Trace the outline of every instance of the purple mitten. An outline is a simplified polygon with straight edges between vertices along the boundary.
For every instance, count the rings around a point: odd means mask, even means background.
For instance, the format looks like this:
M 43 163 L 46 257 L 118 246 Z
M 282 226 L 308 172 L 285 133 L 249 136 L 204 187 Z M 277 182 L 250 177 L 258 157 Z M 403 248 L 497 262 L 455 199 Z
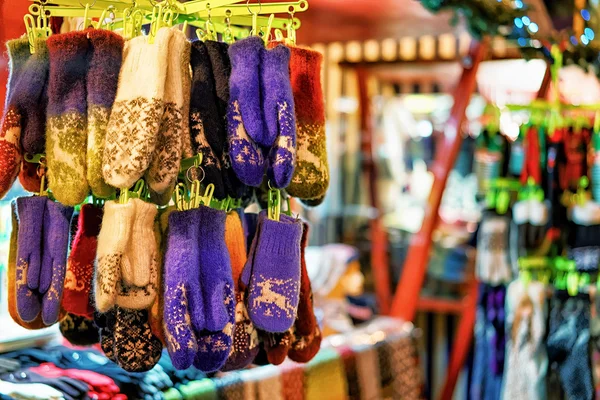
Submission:
M 260 104 L 259 77 L 258 65 L 260 61 L 260 50 L 262 45 L 261 38 L 253 37 L 238 42 L 230 47 L 229 52 L 232 64 L 232 71 L 230 81 L 230 95 L 227 113 L 228 129 L 227 135 L 231 165 L 232 169 L 243 184 L 250 186 L 259 186 L 262 182 L 265 170 L 265 158 L 262 150 L 249 133 L 263 130 L 263 124 Z
M 232 71 L 230 79 L 230 95 L 239 100 L 239 109 L 247 131 L 249 136 L 253 141 L 262 146 L 269 147 L 273 144 L 275 137 L 269 138 L 265 129 L 261 111 L 260 82 L 260 73 L 261 53 L 264 49 L 264 44 L 261 38 L 257 36 L 252 36 L 232 44 L 229 48 L 229 54 L 231 62 Z
M 193 209 L 188 211 L 172 212 L 169 216 L 169 226 L 164 268 L 164 283 L 165 287 L 164 302 L 164 328 L 168 351 L 174 366 L 178 369 L 186 369 L 191 366 L 197 351 L 197 344 L 196 333 L 203 329 L 204 321 L 204 309 L 201 294 L 198 264 L 199 256 L 198 249 L 199 209 Z
M 294 173 L 296 154 L 296 122 L 294 100 L 289 71 L 290 51 L 286 46 L 280 45 L 271 50 L 264 49 L 261 53 L 261 94 L 264 118 L 269 138 L 273 138 L 274 143 L 269 154 L 269 162 L 268 175 L 274 187 L 281 189 L 287 187 L 290 183 Z
M 44 235 L 42 263 L 40 277 L 39 292 L 43 294 L 42 311 L 42 319 L 45 325 L 52 325 L 58 320 L 64 285 L 69 244 L 71 220 L 73 215 L 74 209 L 63 205 L 57 202 L 47 199 L 46 210 L 44 217 Z
M 37 289 L 39 285 L 39 279 L 41 268 L 41 258 L 44 216 L 46 209 L 46 197 L 35 196 L 17 198 L 17 215 L 19 223 L 16 275 L 16 301 L 19 317 L 25 322 L 31 322 L 40 314 L 42 302 Z
M 258 328 L 271 333 L 285 332 L 293 326 L 296 317 L 299 298 L 301 265 L 300 256 L 301 241 L 303 228 L 302 221 L 283 215 L 280 221 L 271 220 L 263 217 L 259 227 L 259 237 L 255 239 L 256 247 L 253 257 L 248 299 L 248 309 L 251 320 Z
M 204 372 L 214 372 L 220 370 L 225 364 L 231 352 L 233 341 L 233 331 L 235 324 L 235 302 L 233 299 L 233 290 L 231 294 L 232 299 L 226 303 L 228 321 L 225 327 L 222 331 L 214 332 L 204 331 L 198 335 L 198 352 L 194 361 L 194 366 Z
M 235 304 L 234 287 L 232 277 L 231 261 L 225 240 L 225 234 L 226 212 L 206 207 L 200 207 L 200 224 L 198 237 L 200 279 L 203 299 L 205 307 L 205 329 L 212 332 L 221 331 L 229 323 L 230 308 L 234 310 Z

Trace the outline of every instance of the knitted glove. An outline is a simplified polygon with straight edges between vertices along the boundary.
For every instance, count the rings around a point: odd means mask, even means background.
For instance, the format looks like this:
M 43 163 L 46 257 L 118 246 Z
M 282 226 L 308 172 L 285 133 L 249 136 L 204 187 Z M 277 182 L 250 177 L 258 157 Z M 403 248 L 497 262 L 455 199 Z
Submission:
M 95 280 L 95 293 L 96 309 L 102 313 L 106 312 L 114 306 L 117 298 L 117 286 L 121 280 L 122 262 L 129 245 L 131 236 L 134 214 L 135 216 L 135 203 L 120 204 L 113 201 L 109 201 L 105 203 L 102 225 L 98 238 L 97 261 Z
M 90 60 L 86 79 L 87 85 L 88 120 L 87 157 L 87 178 L 93 194 L 98 197 L 105 198 L 109 197 L 114 193 L 114 189 L 105 183 L 102 174 L 102 161 L 108 122 L 113 104 L 115 100 L 118 84 L 120 68 L 122 63 L 124 41 L 122 37 L 110 31 L 95 29 L 87 31 L 90 42 Z
M 164 98 L 164 112 L 159 127 L 156 145 L 146 177 L 150 190 L 159 195 L 167 194 L 159 204 L 167 204 L 170 199 L 179 171 L 182 154 L 182 138 L 184 133 L 183 116 L 184 97 L 189 97 L 189 92 L 184 95 L 182 81 L 189 81 L 189 69 L 184 73 L 182 66 L 184 58 L 189 60 L 190 45 L 185 36 L 179 29 L 171 29 L 172 35 L 169 43 L 167 69 Z
M 46 325 L 51 325 L 58 321 L 63 292 L 66 271 L 67 257 L 69 247 L 70 231 L 71 221 L 74 209 L 47 199 L 46 210 L 44 216 L 44 231 L 43 254 L 40 274 L 39 277 L 39 292 L 43 294 L 42 315 L 42 319 Z
M 264 118 L 269 139 L 273 138 L 273 146 L 269 154 L 269 167 L 267 173 L 274 187 L 282 189 L 288 186 L 294 173 L 296 158 L 296 120 L 294 108 L 294 101 L 289 72 L 290 50 L 286 47 L 280 45 L 271 50 L 261 50 L 261 82 L 263 86 L 261 92 Z
M 12 99 L 14 94 L 16 84 L 21 76 L 23 71 L 23 66 L 30 56 L 29 49 L 29 43 L 27 39 L 17 39 L 7 43 L 8 54 L 9 58 L 9 78 L 5 103 L 4 112 L 0 129 L 0 198 L 4 197 L 11 187 L 18 174 L 21 161 L 21 150 L 19 145 L 21 134 L 21 113 L 19 109 Z
M 199 209 L 193 209 L 188 211 L 172 212 L 169 216 L 169 230 L 165 257 L 164 328 L 168 351 L 175 368 L 183 370 L 191 366 L 197 351 L 196 332 L 200 332 L 204 327 L 204 309 L 200 286 L 200 277 L 197 265 L 199 258 L 199 242 L 198 237 L 200 218 Z
M 139 199 L 133 199 L 129 201 L 133 204 L 134 216 L 130 240 L 121 263 L 121 281 L 117 288 L 118 293 L 116 303 L 121 307 L 134 310 L 147 309 L 151 307 L 155 300 L 158 287 L 159 263 L 158 249 L 154 234 L 154 222 L 158 211 L 154 204 L 145 202 Z
M 203 155 L 202 168 L 205 176 L 203 182 L 215 185 L 214 197 L 221 200 L 226 196 L 221 167 L 221 157 L 224 151 L 225 133 L 223 124 L 218 112 L 218 107 L 212 68 L 206 45 L 201 41 L 192 42 L 191 59 L 193 73 L 190 112 L 190 124 L 192 139 L 192 145 L 194 153 Z
M 87 124 L 86 75 L 88 68 L 88 60 L 89 42 L 87 38 L 87 32 L 78 31 L 65 34 L 51 36 L 47 41 L 49 53 L 50 65 L 48 88 L 48 94 L 49 100 L 46 133 L 46 154 L 48 169 L 48 186 L 58 201 L 66 205 L 74 206 L 84 201 L 88 194 L 89 190 L 86 173 Z
M 258 328 L 271 333 L 285 332 L 293 326 L 296 317 L 299 298 L 300 282 L 300 244 L 302 236 L 302 223 L 290 217 L 283 215 L 280 221 L 274 221 L 263 217 L 259 233 L 254 240 L 253 245 L 255 252 L 250 253 L 249 262 L 252 262 L 248 301 L 248 310 L 252 321 Z
M 260 52 L 262 48 L 262 40 L 257 37 L 252 37 L 237 42 L 228 49 L 231 60 L 232 70 L 230 81 L 230 97 L 227 114 L 228 122 L 228 136 L 229 152 L 233 170 L 241 182 L 249 186 L 259 186 L 262 182 L 265 170 L 265 161 L 263 152 L 254 138 L 261 138 L 264 134 L 264 127 L 260 105 L 259 71 L 260 57 Z
M 17 198 L 17 212 L 19 229 L 18 238 L 18 246 L 16 272 L 16 301 L 19 318 L 25 322 L 33 322 L 40 313 L 42 306 L 42 300 L 38 291 L 42 260 L 43 238 L 43 224 L 47 198 L 36 196 L 32 197 Z
M 89 300 L 91 291 L 94 271 L 94 264 L 98 243 L 97 238 L 99 234 L 103 214 L 103 210 L 90 204 L 86 204 L 81 207 L 79 216 L 77 233 L 73 241 L 72 249 L 68 259 L 63 299 L 63 307 L 66 311 L 75 315 L 92 317 L 94 309 Z
M 158 135 L 165 107 L 165 88 L 170 40 L 173 32 L 171 28 L 162 28 L 157 34 L 154 45 L 148 42 L 148 37 L 141 36 L 128 41 L 124 44 L 123 61 L 119 78 L 119 85 L 107 128 L 106 141 L 103 157 L 103 177 L 108 184 L 117 188 L 131 188 L 143 175 L 149 166 L 157 145 Z

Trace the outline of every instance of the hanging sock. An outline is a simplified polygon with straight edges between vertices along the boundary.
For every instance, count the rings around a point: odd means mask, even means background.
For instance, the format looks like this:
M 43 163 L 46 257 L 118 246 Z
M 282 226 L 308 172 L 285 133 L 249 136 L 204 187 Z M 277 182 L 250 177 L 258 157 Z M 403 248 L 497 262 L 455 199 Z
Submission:
M 296 318 L 299 298 L 300 284 L 300 245 L 302 234 L 302 222 L 282 214 L 281 221 L 274 221 L 263 217 L 259 232 L 254 241 L 255 252 L 250 254 L 248 261 L 252 263 L 249 287 L 248 310 L 252 321 L 258 328 L 267 332 L 276 333 L 284 332 L 291 328 Z
M 297 155 L 295 171 L 291 182 L 286 191 L 293 197 L 299 198 L 309 206 L 316 206 L 321 204 L 328 189 L 330 177 L 327 155 L 325 124 L 325 109 L 321 77 L 322 55 L 314 50 L 297 47 L 290 47 L 291 54 L 290 63 L 291 82 L 295 107 L 297 139 Z
M 63 205 L 46 198 L 46 209 L 44 215 L 44 229 L 43 252 L 38 291 L 42 294 L 42 319 L 45 325 L 51 325 L 58 321 L 61 305 L 63 293 L 71 228 L 71 220 L 73 215 L 74 209 Z M 28 281 L 31 276 L 32 269 L 28 270 Z
M 0 198 L 3 198 L 10 189 L 19 172 L 21 161 L 21 150 L 20 145 L 22 120 L 20 111 L 13 99 L 16 85 L 24 71 L 23 67 L 30 56 L 29 43 L 26 37 L 7 42 L 7 47 L 9 59 L 9 76 L 3 117 L 0 129 Z
M 49 102 L 47 112 L 46 143 L 46 154 L 48 169 L 48 186 L 58 201 L 66 205 L 74 206 L 83 202 L 88 195 L 89 187 L 86 176 L 87 120 L 86 75 L 88 68 L 89 43 L 86 32 L 79 31 L 51 36 L 47 42 L 49 51 L 50 67 L 48 89 Z
M 198 349 L 196 334 L 204 328 L 204 308 L 200 285 L 200 278 L 198 265 L 199 257 L 199 246 L 198 237 L 200 216 L 198 208 L 187 211 L 174 211 L 169 215 L 168 234 L 165 257 L 165 270 L 164 319 L 164 329 L 168 352 L 175 368 L 182 370 L 188 368 L 192 365 Z
M 220 157 L 223 152 L 226 135 L 218 109 L 215 85 L 212 68 L 206 45 L 201 41 L 194 41 L 191 47 L 192 83 L 189 119 L 193 153 L 202 154 L 203 158 L 201 167 L 204 172 L 203 184 L 215 184 L 214 198 L 221 200 L 226 197 L 226 191 L 223 181 L 223 176 Z
M 98 29 L 92 29 L 87 32 L 90 43 L 89 67 L 86 78 L 88 111 L 87 112 L 88 117 L 87 160 L 87 179 L 94 195 L 101 198 L 108 198 L 116 191 L 104 181 L 102 174 L 102 162 L 108 122 L 117 91 L 119 79 L 119 74 L 122 62 L 124 42 L 122 37 L 110 31 Z
M 184 94 L 183 87 L 190 87 L 189 67 L 185 73 L 181 65 L 189 65 L 190 44 L 184 34 L 178 29 L 171 29 L 172 32 L 168 50 L 167 71 L 164 96 L 164 110 L 159 127 L 156 145 L 146 176 L 153 200 L 160 205 L 165 205 L 169 202 L 176 183 L 182 157 L 182 142 L 184 134 L 190 136 L 184 129 L 184 97 L 189 97 L 189 91 Z M 183 80 L 187 83 L 182 84 Z
M 247 260 L 246 241 L 241 219 L 243 214 L 243 210 L 230 212 L 227 216 L 225 234 L 225 239 L 231 261 L 233 282 L 236 296 L 235 321 L 232 348 L 226 363 L 221 370 L 224 371 L 229 371 L 242 369 L 251 364 L 259 350 L 259 345 L 258 332 L 250 320 L 245 303 L 245 286 L 242 290 L 240 283 L 240 278 L 245 264 Z
M 170 40 L 173 30 L 169 28 L 161 28 L 157 34 L 154 45 L 148 42 L 148 37 L 142 35 L 124 43 L 123 60 L 119 78 L 119 85 L 107 128 L 105 149 L 103 155 L 103 176 L 107 184 L 122 189 L 132 187 L 144 174 L 148 168 L 157 147 L 158 135 L 165 109 L 165 88 Z
M 134 310 L 148 309 L 152 306 L 156 298 L 158 288 L 159 262 L 158 250 L 154 232 L 154 223 L 157 213 L 157 207 L 152 203 L 148 203 L 138 199 L 131 199 L 129 203 L 133 203 L 134 215 L 130 238 L 121 263 L 121 279 L 117 286 L 117 293 L 116 304 L 123 308 Z
M 90 317 L 93 315 L 94 308 L 89 300 L 91 291 L 94 271 L 94 263 L 96 258 L 97 242 L 97 238 L 99 234 L 102 221 L 103 210 L 90 204 L 86 204 L 81 207 L 79 216 L 77 232 L 73 241 L 72 248 L 68 259 L 62 304 L 65 311 L 75 316 Z
M 99 343 L 100 339 L 99 329 L 94 323 L 93 319 L 68 313 L 60 322 L 59 327 L 61 333 L 66 340 L 73 345 L 78 346 L 90 346 Z
M 261 184 L 265 171 L 265 160 L 263 152 L 256 140 L 264 135 L 264 125 L 261 112 L 259 68 L 260 64 L 260 53 L 263 48 L 262 40 L 258 37 L 251 37 L 237 42 L 229 48 L 232 70 L 230 81 L 230 96 L 227 115 L 228 121 L 228 135 L 229 153 L 233 170 L 242 183 L 246 185 L 256 187 Z
M 105 203 L 102 225 L 98 238 L 97 257 L 94 288 L 94 294 L 97 312 L 104 313 L 114 307 L 117 299 L 117 287 L 121 280 L 122 263 L 129 246 L 135 212 L 135 203 L 131 201 L 125 204 L 120 204 L 113 201 L 109 201 Z
M 269 139 L 275 137 L 273 145 L 269 153 L 269 166 L 267 173 L 274 187 L 280 189 L 286 188 L 290 183 L 293 175 L 296 162 L 296 120 L 293 94 L 290 79 L 290 49 L 281 45 L 271 50 L 263 49 L 261 53 L 261 88 L 262 110 Z

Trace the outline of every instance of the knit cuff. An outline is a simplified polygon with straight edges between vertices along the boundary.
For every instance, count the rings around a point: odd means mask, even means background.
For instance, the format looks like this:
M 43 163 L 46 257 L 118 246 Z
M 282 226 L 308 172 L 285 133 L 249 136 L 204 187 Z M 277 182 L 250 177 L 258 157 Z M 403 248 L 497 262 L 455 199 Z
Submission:
M 112 253 L 123 253 L 127 247 L 129 243 L 135 210 L 135 203 L 130 201 L 126 204 L 121 204 L 113 201 L 105 202 L 104 214 L 100 236 L 106 240 L 105 244 L 108 248 L 107 250 Z M 106 252 L 99 242 L 98 251 L 99 255 Z
M 48 221 L 53 221 L 57 222 L 63 220 L 70 222 L 74 212 L 74 208 L 48 199 L 46 206 L 46 216 L 48 219 Z M 44 226 L 45 231 L 49 227 Z
M 202 206 L 200 208 L 200 223 L 199 236 L 200 240 L 204 240 L 208 237 L 216 238 L 216 240 L 224 240 L 225 230 L 226 212 L 208 207 Z
M 31 232 L 39 232 L 42 228 L 42 222 L 44 214 L 46 210 L 46 204 L 47 198 L 42 196 L 33 196 L 29 197 L 21 197 L 16 199 L 19 227 L 20 231 Z
M 96 237 L 99 235 L 100 229 L 102 222 L 103 213 L 103 209 L 95 206 L 91 204 L 86 204 L 81 207 L 80 212 L 78 224 L 78 231 L 85 236 L 90 237 Z
M 237 42 L 236 42 L 229 47 L 229 54 L 232 65 L 242 66 L 250 70 L 256 67 L 260 64 L 260 56 L 261 52 L 264 48 L 263 40 L 258 36 L 254 36 Z
M 6 46 L 11 63 L 11 68 L 14 70 L 19 70 L 24 64 L 27 60 L 31 54 L 30 53 L 29 42 L 27 38 L 23 37 L 6 42 Z
M 123 51 L 124 41 L 122 37 L 110 31 L 93 29 L 89 31 L 88 35 L 91 46 L 91 52 L 90 63 L 87 78 L 87 85 L 88 105 L 95 105 L 110 108 L 114 101 L 116 94 Z
M 284 219 L 280 221 L 276 221 L 265 218 L 262 223 L 258 247 L 258 253 L 274 254 L 299 257 L 300 253 L 300 243 L 302 235 L 302 224 L 300 220 L 292 222 Z
M 290 69 L 291 73 L 291 82 L 294 94 L 296 116 L 298 123 L 313 123 L 323 125 L 325 124 L 325 113 L 323 91 L 321 81 L 322 54 L 313 50 L 299 47 L 291 47 Z
M 135 209 L 134 224 L 133 230 L 137 232 L 143 232 L 154 229 L 153 228 L 154 221 L 158 212 L 155 204 L 146 202 L 142 200 L 138 199 L 133 199 L 129 202 L 135 203 L 134 207 Z

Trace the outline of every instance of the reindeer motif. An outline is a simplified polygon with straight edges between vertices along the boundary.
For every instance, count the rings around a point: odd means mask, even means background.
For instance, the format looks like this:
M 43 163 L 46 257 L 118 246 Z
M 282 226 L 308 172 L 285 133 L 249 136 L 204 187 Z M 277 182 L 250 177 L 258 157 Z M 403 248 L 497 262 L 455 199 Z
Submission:
M 291 318 L 293 315 L 294 307 L 285 296 L 278 293 L 272 290 L 274 285 L 280 286 L 292 282 L 292 280 L 267 279 L 256 284 L 261 288 L 261 295 L 253 299 L 253 307 L 258 307 L 262 304 L 270 305 L 273 304 L 286 313 L 287 317 Z

